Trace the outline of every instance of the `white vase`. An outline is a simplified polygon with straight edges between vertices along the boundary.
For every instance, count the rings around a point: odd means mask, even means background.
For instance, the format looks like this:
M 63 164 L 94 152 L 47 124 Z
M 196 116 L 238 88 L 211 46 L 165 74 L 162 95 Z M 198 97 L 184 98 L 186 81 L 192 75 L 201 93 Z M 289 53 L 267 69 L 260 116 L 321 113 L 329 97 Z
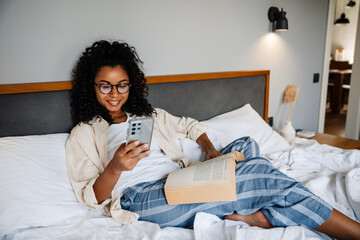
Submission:
M 287 121 L 285 125 L 281 130 L 280 135 L 285 138 L 285 140 L 289 142 L 291 144 L 295 138 L 296 134 L 296 132 L 291 123 L 291 121 Z

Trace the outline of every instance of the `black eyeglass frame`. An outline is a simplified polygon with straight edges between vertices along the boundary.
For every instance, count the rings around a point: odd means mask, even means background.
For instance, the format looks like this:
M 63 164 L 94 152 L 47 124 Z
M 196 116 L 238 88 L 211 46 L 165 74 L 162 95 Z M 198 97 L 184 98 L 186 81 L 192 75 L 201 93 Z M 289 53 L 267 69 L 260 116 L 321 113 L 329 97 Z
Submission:
M 95 83 L 96 86 L 99 87 L 100 92 L 103 94 L 109 94 L 113 91 L 113 87 L 116 87 L 116 91 L 117 90 L 119 94 L 125 94 L 130 91 L 129 90 L 131 86 L 131 84 L 126 83 L 122 83 L 114 85 L 113 85 L 109 83 L 98 83 L 100 84 Z M 104 85 L 108 85 L 106 86 L 110 85 L 111 87 L 110 91 L 107 93 L 106 93 L 101 90 L 101 86 L 103 86 Z M 128 87 L 127 91 L 125 92 L 120 92 L 119 87 L 120 86 L 122 85 L 127 85 Z

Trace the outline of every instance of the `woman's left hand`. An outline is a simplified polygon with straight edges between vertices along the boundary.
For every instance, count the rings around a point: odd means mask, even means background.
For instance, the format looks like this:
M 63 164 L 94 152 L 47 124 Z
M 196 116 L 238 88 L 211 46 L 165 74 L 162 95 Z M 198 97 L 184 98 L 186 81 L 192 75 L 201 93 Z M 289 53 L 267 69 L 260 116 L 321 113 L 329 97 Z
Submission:
M 222 155 L 220 152 L 215 149 L 210 149 L 212 150 L 208 150 L 206 153 L 208 157 L 208 159 L 211 159 Z
M 207 154 L 209 160 L 210 159 L 223 155 L 221 153 L 217 151 L 209 139 L 206 133 L 203 133 L 196 141 L 200 146 L 205 153 Z

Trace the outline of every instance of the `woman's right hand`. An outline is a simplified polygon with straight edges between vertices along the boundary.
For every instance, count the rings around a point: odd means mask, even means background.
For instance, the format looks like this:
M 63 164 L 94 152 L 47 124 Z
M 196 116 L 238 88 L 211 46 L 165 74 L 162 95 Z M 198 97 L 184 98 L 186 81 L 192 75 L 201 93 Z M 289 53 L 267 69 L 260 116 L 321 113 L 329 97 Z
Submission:
M 148 144 L 144 144 L 140 145 L 139 141 L 135 141 L 128 144 L 124 143 L 119 147 L 115 153 L 111 162 L 115 171 L 119 172 L 132 170 L 141 159 L 148 156 L 150 154 L 150 150 L 148 150 L 149 146 Z
M 93 186 L 94 192 L 98 203 L 102 202 L 109 197 L 120 176 L 123 171 L 128 171 L 133 169 L 140 160 L 150 154 L 150 150 L 147 150 L 149 146 L 146 144 L 140 145 L 139 141 L 135 141 L 127 145 L 125 143 L 120 146 L 115 153 L 112 159 L 105 169 L 101 174 L 96 180 Z

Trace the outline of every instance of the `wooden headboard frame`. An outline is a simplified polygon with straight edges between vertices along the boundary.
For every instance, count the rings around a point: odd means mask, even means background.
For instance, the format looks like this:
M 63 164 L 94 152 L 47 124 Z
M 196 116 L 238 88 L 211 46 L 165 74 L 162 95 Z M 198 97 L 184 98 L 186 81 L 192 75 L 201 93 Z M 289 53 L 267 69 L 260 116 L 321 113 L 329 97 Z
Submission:
M 252 102 L 255 100 L 262 103 L 254 103 L 254 105 L 263 105 L 254 109 L 267 121 L 268 115 L 269 81 L 270 70 L 255 70 L 251 71 L 241 71 L 189 74 L 154 76 L 146 77 L 149 88 L 149 100 L 154 106 L 163 108 L 176 115 L 190 116 L 202 120 L 209 118 L 217 114 L 223 113 L 241 106 L 249 102 L 254 107 Z M 0 85 L 0 104 L 3 106 L 0 112 L 2 116 L 0 121 L 0 136 L 6 136 L 38 133 L 25 131 L 17 133 L 7 132 L 8 126 L 8 122 L 20 120 L 27 117 L 29 113 L 24 116 L 17 116 L 16 109 L 20 112 L 33 108 L 27 105 L 31 99 L 39 97 L 30 94 L 46 92 L 66 92 L 65 97 L 60 95 L 60 99 L 68 98 L 72 85 L 70 81 L 63 82 L 30 83 L 18 84 L 4 84 Z M 57 122 L 59 111 L 64 111 L 69 112 L 69 102 L 66 102 L 64 110 L 60 109 L 55 112 L 50 111 L 40 107 L 41 110 L 29 110 L 31 114 L 35 116 L 41 114 L 48 116 L 54 115 L 54 118 L 47 120 Z M 196 103 L 189 102 L 189 97 L 185 94 L 189 94 L 195 98 L 199 95 L 198 100 L 202 101 L 196 109 L 191 109 Z M 17 128 L 28 123 L 27 118 L 15 124 L 14 128 Z M 22 98 L 20 109 L 16 106 L 10 105 L 16 100 Z M 42 131 L 38 134 L 48 133 L 63 132 L 63 129 L 56 130 Z M 63 100 L 57 100 L 51 95 L 50 99 L 54 99 L 54 101 L 60 102 Z M 44 101 L 33 104 L 41 106 Z M 233 106 L 231 102 L 236 102 L 240 100 L 238 104 Z M 171 98 L 175 98 L 173 103 L 168 103 Z M 217 98 L 215 102 L 210 99 Z M 186 108 L 190 108 L 188 112 L 187 113 Z M 207 108 L 210 112 L 206 113 Z M 2 130 L 1 126 L 5 124 Z M 185 114 L 183 114 L 185 108 Z

